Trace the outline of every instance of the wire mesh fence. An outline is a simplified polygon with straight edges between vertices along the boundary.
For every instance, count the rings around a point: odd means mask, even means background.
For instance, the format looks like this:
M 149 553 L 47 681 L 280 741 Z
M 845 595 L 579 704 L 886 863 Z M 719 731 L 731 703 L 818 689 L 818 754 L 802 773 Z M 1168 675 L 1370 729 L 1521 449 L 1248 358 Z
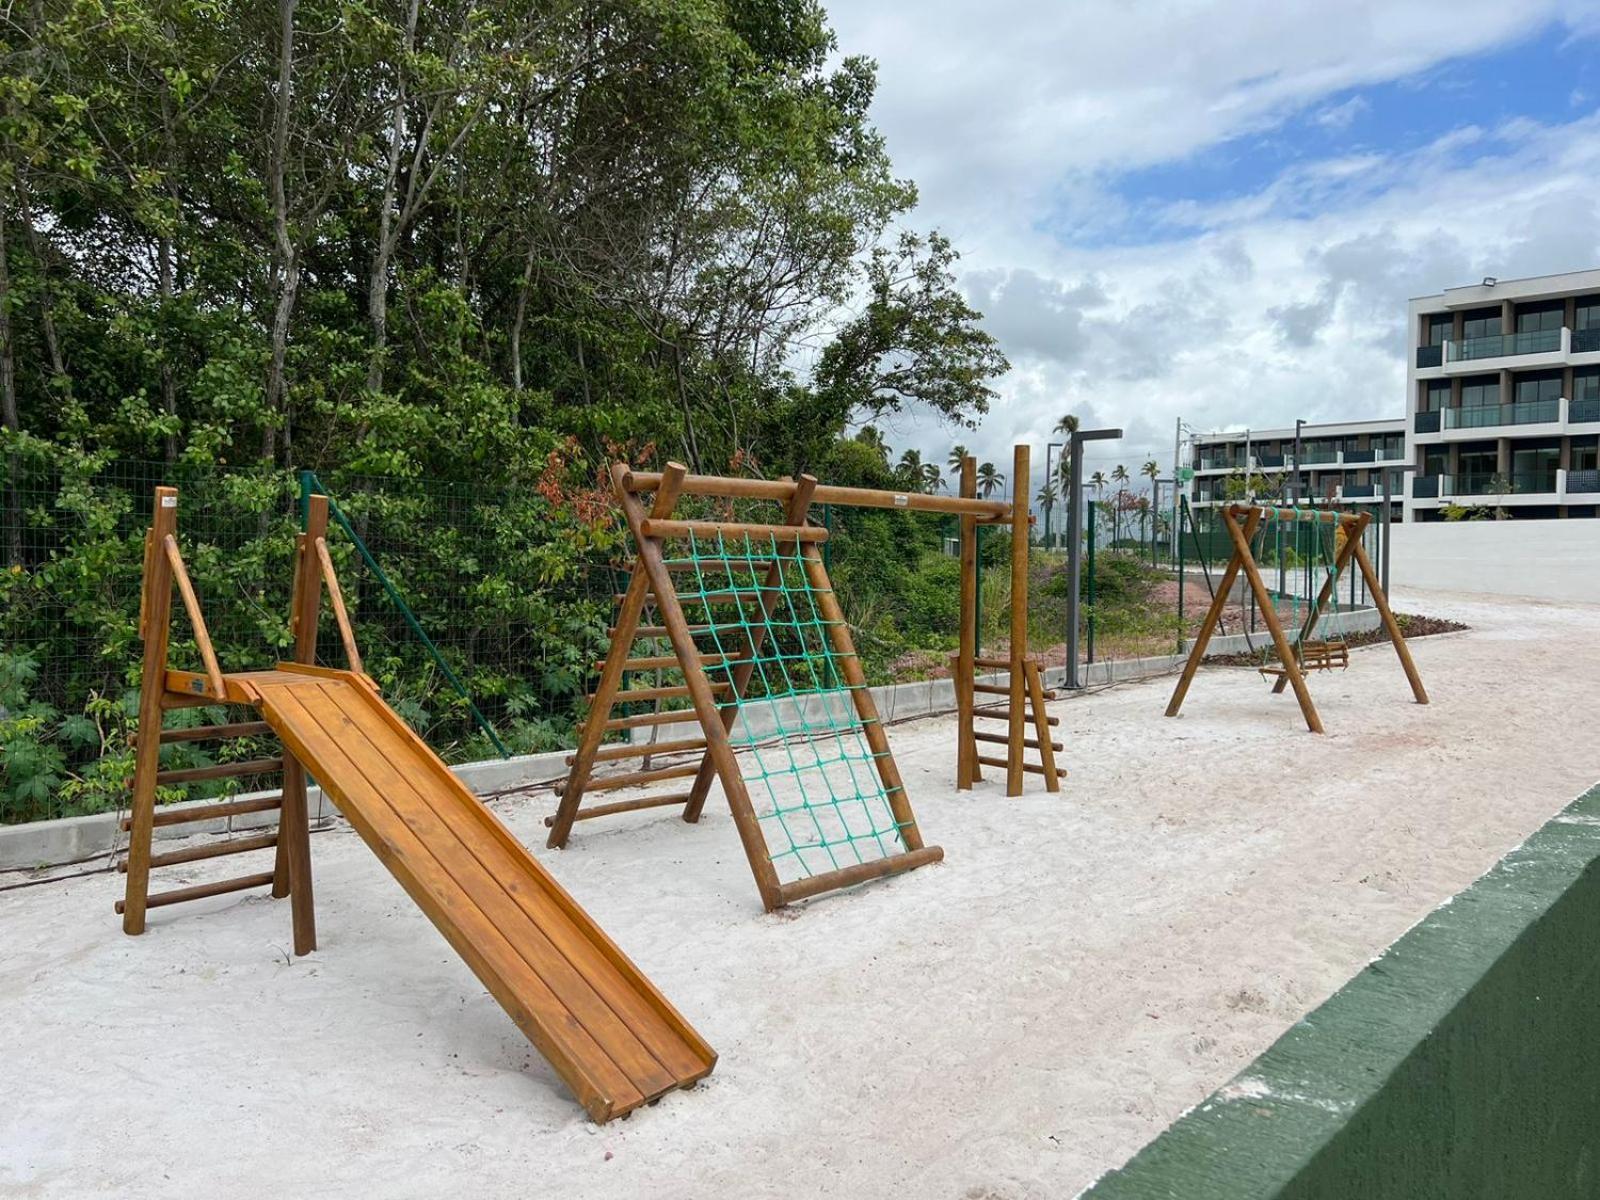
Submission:
M 179 540 L 223 670 L 259 669 L 290 653 L 289 611 L 296 535 L 314 489 L 330 495 L 335 519 L 328 543 L 366 665 L 391 704 L 450 762 L 569 747 L 607 650 L 615 598 L 627 585 L 630 547 L 603 488 L 575 497 L 540 486 L 488 487 L 441 481 L 140 462 L 69 461 L 19 453 L 0 461 L 6 524 L 0 576 L 0 824 L 116 809 L 125 801 L 140 670 L 138 620 L 143 538 L 157 484 L 180 489 Z M 958 518 L 912 510 L 822 507 L 811 514 L 831 531 L 822 553 L 871 684 L 946 677 L 959 639 L 961 573 Z M 1179 508 L 1175 535 L 1171 513 L 1124 497 L 1085 505 L 1079 656 L 1088 661 L 1171 655 L 1200 622 L 1231 548 L 1214 510 Z M 1050 666 L 1065 662 L 1070 575 L 1064 522 L 1037 523 L 1028 553 L 1029 650 Z M 1009 529 L 998 526 L 979 531 L 978 620 L 982 652 L 1006 652 L 1012 602 Z M 1307 602 L 1318 581 L 1319 548 L 1310 527 L 1280 525 L 1256 547 L 1268 585 L 1289 606 Z M 774 522 L 775 510 L 686 497 L 677 516 Z M 1222 631 L 1257 633 L 1263 628 L 1252 598 L 1231 599 Z M 176 606 L 171 665 L 199 667 L 192 630 Z M 206 751 L 181 742 L 163 749 L 164 767 L 210 766 Z M 167 801 L 248 789 L 247 779 L 171 788 Z M 336 630 L 324 621 L 318 661 L 344 665 Z M 1351 571 L 1341 577 L 1341 604 L 1365 604 L 1364 583 Z M 173 724 L 220 722 L 222 712 L 198 708 L 168 715 Z M 246 741 L 227 747 L 229 757 L 257 757 L 264 749 Z M 1381 526 L 1368 528 L 1369 554 L 1377 561 Z

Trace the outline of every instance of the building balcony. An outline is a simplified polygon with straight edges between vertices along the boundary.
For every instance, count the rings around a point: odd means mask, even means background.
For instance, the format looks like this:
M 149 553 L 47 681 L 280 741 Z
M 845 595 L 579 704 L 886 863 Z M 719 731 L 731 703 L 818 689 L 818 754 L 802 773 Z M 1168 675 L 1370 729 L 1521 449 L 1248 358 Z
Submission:
M 1287 456 L 1281 452 L 1276 454 L 1262 454 L 1255 456 L 1256 466 L 1260 469 L 1283 469 L 1292 460 L 1292 456 Z
M 1434 476 L 1415 476 L 1410 479 L 1410 499 L 1417 508 L 1437 508 L 1452 504 L 1487 507 L 1545 506 L 1572 503 L 1600 503 L 1600 470 L 1545 469 L 1531 472 L 1501 473 L 1468 473 Z
M 1576 330 L 1572 332 L 1570 349 L 1572 354 L 1600 354 L 1600 327 L 1582 330 Z
M 1437 368 L 1443 365 L 1443 345 L 1434 346 L 1424 346 L 1416 348 L 1416 366 L 1420 369 Z
M 1494 335 L 1467 339 L 1457 342 L 1445 341 L 1445 361 L 1461 362 L 1562 351 L 1568 331 L 1563 328 L 1554 329 Z
M 1600 361 L 1600 342 L 1590 346 L 1589 330 L 1579 336 L 1565 327 L 1556 329 L 1494 335 L 1457 341 L 1447 340 L 1439 347 L 1417 347 L 1415 375 L 1419 378 L 1436 378 L 1493 371 L 1558 366 L 1571 362 L 1586 363 Z M 1581 350 L 1573 343 L 1576 337 L 1589 349 Z
M 1364 450 L 1345 450 L 1342 455 L 1342 461 L 1346 464 L 1370 464 L 1377 461 L 1377 452 L 1374 448 Z
M 1562 398 L 1462 407 L 1412 414 L 1414 441 L 1423 444 L 1470 440 L 1487 437 L 1511 437 L 1554 436 L 1573 431 L 1573 426 L 1586 426 L 1600 421 L 1600 400 L 1585 399 L 1577 402 Z

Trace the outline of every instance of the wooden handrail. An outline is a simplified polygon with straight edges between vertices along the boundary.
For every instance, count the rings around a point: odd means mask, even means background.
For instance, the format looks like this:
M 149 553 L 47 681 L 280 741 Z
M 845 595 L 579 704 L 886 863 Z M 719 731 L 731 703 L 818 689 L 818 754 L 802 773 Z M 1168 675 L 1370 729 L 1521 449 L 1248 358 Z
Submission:
M 315 541 L 315 547 L 320 563 L 323 580 L 326 584 L 330 600 L 345 652 L 349 669 L 359 675 L 364 673 L 362 661 L 325 538 L 319 536 Z
M 174 576 L 191 623 L 207 677 L 213 693 L 219 700 L 226 695 L 223 677 L 196 594 L 188 574 L 175 538 L 169 534 L 163 540 L 163 549 Z

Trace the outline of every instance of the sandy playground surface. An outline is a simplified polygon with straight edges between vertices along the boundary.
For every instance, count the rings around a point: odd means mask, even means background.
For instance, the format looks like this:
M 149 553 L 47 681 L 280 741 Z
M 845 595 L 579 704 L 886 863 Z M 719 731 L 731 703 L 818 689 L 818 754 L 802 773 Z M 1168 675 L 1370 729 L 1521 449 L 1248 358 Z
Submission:
M 321 950 L 292 960 L 287 902 L 229 897 L 152 912 L 147 936 L 124 938 L 112 910 L 121 878 L 106 874 L 0 893 L 0 1197 L 332 1195 L 518 1197 L 919 1197 L 991 1200 L 1072 1196 L 1221 1084 L 1416 920 L 1478 875 L 1600 776 L 1589 694 L 1600 660 L 1600 608 L 1419 595 L 1399 607 L 1468 621 L 1474 630 L 1414 644 L 1434 704 L 1415 706 L 1388 646 L 1355 651 L 1349 671 L 1313 678 L 1328 736 L 1305 734 L 1291 697 L 1270 698 L 1253 670 L 1216 668 L 1200 675 L 1179 721 L 1162 719 L 1171 680 L 1126 685 L 1056 703 L 1071 774 L 1061 795 L 1006 799 L 994 778 L 970 794 L 953 791 L 954 718 L 899 725 L 890 734 L 926 837 L 946 848 L 946 863 L 772 916 L 763 915 L 730 819 L 713 801 L 698 828 L 660 811 L 580 825 L 567 852 L 543 850 L 545 799 L 497 802 L 496 808 L 721 1054 L 709 1080 L 604 1128 L 592 1126 L 553 1074 L 352 831 L 342 825 L 313 837 Z M 220 878 L 240 868 L 225 861 L 186 878 Z

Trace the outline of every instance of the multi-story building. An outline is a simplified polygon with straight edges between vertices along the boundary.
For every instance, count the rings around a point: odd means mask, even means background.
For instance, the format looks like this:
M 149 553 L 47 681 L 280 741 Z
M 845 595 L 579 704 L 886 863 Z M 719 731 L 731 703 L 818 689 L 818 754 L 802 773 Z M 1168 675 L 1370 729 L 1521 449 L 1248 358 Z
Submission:
M 1492 280 L 1410 300 L 1407 417 L 1408 461 L 1417 467 L 1406 504 L 1408 519 L 1437 520 L 1448 505 L 1500 507 L 1512 517 L 1594 517 L 1600 507 L 1600 269 L 1558 275 L 1506 281 Z
M 1407 460 L 1405 423 L 1400 419 L 1302 424 L 1297 471 L 1294 427 L 1204 434 L 1192 438 L 1194 477 L 1190 504 L 1202 510 L 1230 500 L 1230 478 L 1236 492 L 1253 474 L 1258 488 L 1291 499 L 1296 495 L 1309 504 L 1372 505 L 1375 518 L 1384 496 L 1384 474 L 1388 474 L 1391 518 L 1400 520 L 1405 492 L 1403 468 Z

